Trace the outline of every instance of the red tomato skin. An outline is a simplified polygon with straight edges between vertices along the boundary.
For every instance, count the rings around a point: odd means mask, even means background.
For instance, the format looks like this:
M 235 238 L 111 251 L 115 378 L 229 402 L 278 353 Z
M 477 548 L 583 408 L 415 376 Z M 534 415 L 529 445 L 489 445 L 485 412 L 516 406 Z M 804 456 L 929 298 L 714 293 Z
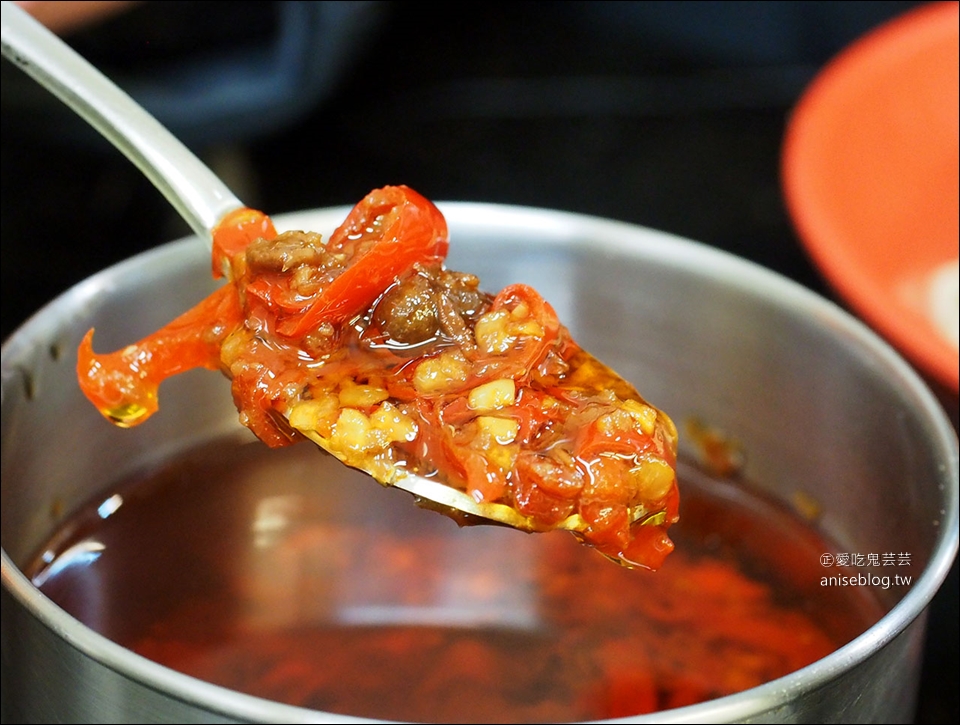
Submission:
M 377 223 L 384 227 L 375 245 L 355 260 L 301 313 L 279 320 L 277 333 L 292 339 L 299 339 L 322 322 L 342 323 L 366 309 L 400 276 L 412 270 L 416 263 L 427 264 L 442 261 L 446 256 L 449 245 L 446 221 L 439 209 L 420 194 L 405 186 L 388 186 L 370 193 L 354 207 L 345 221 L 331 236 L 328 247 L 332 251 L 348 248 L 353 240 L 365 234 Z
M 258 238 L 272 239 L 277 235 L 276 230 L 271 219 L 260 211 L 244 207 L 227 213 L 212 231 L 213 244 L 212 263 L 212 272 L 215 279 L 225 276 L 235 256 L 244 250 L 253 241 Z
M 104 416 L 113 422 L 126 427 L 138 425 L 151 416 L 158 408 L 157 393 L 160 383 L 169 377 L 197 367 L 217 370 L 220 365 L 220 349 L 223 340 L 229 332 L 242 322 L 242 313 L 235 288 L 230 284 L 215 291 L 198 305 L 139 342 L 108 354 L 97 355 L 92 348 L 93 329 L 88 331 L 78 349 L 77 374 L 82 391 Z

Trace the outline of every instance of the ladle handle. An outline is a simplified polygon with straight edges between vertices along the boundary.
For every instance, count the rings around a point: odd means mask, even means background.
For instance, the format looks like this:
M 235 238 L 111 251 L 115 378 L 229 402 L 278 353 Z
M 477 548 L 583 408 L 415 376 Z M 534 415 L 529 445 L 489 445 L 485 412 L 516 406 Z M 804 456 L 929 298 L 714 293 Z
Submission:
M 59 38 L 14 3 L 3 1 L 2 6 L 2 54 L 56 96 L 93 126 L 141 170 L 169 201 L 197 235 L 211 244 L 211 231 L 226 213 L 243 205 L 223 182 L 178 139 L 135 101 Z

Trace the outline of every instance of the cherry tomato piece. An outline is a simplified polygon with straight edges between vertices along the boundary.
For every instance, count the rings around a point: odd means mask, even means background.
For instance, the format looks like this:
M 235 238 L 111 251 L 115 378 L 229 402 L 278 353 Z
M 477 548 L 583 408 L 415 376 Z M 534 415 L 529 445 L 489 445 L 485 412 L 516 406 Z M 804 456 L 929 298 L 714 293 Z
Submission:
M 93 330 L 88 331 L 78 349 L 77 373 L 81 389 L 87 397 L 108 420 L 125 427 L 139 425 L 158 409 L 157 390 L 162 380 L 195 367 L 219 369 L 222 340 L 243 318 L 234 286 L 227 285 L 217 290 L 198 305 L 139 342 L 108 354 L 96 355 L 92 347 Z
M 443 261 L 448 249 L 448 235 L 446 221 L 437 207 L 407 186 L 389 186 L 372 192 L 353 208 L 344 223 L 333 234 L 328 245 L 329 251 L 345 253 L 349 259 L 347 268 L 301 313 L 278 321 L 277 331 L 286 338 L 300 338 L 324 321 L 336 323 L 344 322 L 369 307 L 399 276 L 412 270 L 415 264 Z
M 214 278 L 219 278 L 227 273 L 234 257 L 245 249 L 253 241 L 258 238 L 273 239 L 277 234 L 271 219 L 262 212 L 248 208 L 241 208 L 226 214 L 212 232 L 213 241 L 212 268 Z

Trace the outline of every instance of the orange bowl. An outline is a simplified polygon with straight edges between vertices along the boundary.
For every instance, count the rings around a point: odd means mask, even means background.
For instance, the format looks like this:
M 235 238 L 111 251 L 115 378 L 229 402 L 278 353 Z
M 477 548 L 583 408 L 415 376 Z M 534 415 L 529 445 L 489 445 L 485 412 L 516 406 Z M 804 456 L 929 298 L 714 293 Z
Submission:
M 788 123 L 783 147 L 782 180 L 787 206 L 801 238 L 815 264 L 852 308 L 929 376 L 958 392 L 957 256 L 960 233 L 960 41 L 960 4 L 953 1 L 922 6 L 875 29 L 844 50 L 824 68 L 800 99 Z

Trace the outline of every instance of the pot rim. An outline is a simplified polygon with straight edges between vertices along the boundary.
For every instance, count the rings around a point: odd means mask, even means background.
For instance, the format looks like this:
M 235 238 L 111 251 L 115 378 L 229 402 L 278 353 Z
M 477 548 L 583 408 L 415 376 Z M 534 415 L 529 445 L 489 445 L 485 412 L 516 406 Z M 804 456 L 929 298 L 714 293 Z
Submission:
M 958 508 L 958 447 L 956 433 L 937 399 L 917 373 L 888 343 L 841 307 L 776 272 L 732 254 L 689 239 L 629 223 L 594 216 L 543 208 L 476 202 L 438 202 L 452 230 L 464 226 L 474 230 L 535 230 L 561 243 L 573 236 L 598 239 L 596 247 L 630 255 L 644 255 L 655 248 L 657 258 L 716 279 L 733 279 L 756 295 L 816 316 L 838 334 L 845 335 L 889 372 L 894 385 L 910 396 L 944 458 L 941 464 L 943 505 L 938 534 L 927 565 L 900 601 L 864 633 L 820 660 L 780 678 L 748 690 L 693 705 L 622 719 L 631 722 L 671 722 L 734 721 L 753 717 L 788 704 L 797 693 L 813 691 L 863 661 L 897 636 L 922 614 L 947 576 L 957 552 L 960 532 Z M 172 670 L 124 648 L 81 623 L 44 596 L 15 565 L 4 549 L 0 561 L 2 584 L 36 618 L 80 652 L 121 675 L 175 699 L 231 717 L 254 721 L 312 722 L 325 712 L 280 703 L 221 687 Z M 32 345 L 37 333 L 52 325 L 62 307 L 76 308 L 78 302 L 102 292 L 105 278 L 124 273 L 125 266 L 170 264 L 189 254 L 205 260 L 207 252 L 194 236 L 163 244 L 98 272 L 57 297 L 32 316 L 2 344 L 2 367 L 5 386 L 14 360 Z M 341 222 L 351 207 L 339 206 L 280 214 L 273 218 L 278 229 L 302 228 L 307 219 L 315 230 L 327 233 Z M 332 714 L 337 721 L 359 723 L 379 720 Z M 330 229 L 318 229 L 318 219 Z

